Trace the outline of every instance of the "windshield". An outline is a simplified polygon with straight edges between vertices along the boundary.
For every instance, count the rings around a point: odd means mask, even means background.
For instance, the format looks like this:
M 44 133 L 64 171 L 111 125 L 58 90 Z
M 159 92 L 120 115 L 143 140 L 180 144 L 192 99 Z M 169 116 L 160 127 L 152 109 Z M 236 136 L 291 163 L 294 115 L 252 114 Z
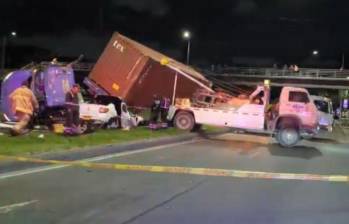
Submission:
M 325 113 L 331 113 L 330 106 L 329 102 L 321 100 L 314 100 L 314 102 L 318 110 Z

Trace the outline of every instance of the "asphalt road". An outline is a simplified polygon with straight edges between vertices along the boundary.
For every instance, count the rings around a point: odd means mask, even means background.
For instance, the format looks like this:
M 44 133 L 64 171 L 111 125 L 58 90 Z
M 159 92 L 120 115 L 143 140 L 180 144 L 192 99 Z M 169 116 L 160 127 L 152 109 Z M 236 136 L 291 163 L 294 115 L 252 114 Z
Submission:
M 0 178 L 0 224 L 31 223 L 39 224 L 60 223 L 106 224 L 129 223 L 189 223 L 268 223 L 326 223 L 347 224 L 349 219 L 349 183 L 322 182 L 305 180 L 273 180 L 200 176 L 191 175 L 93 169 L 87 169 L 72 167 L 66 167 L 7 178 Z M 349 175 L 349 147 L 334 141 L 303 142 L 293 150 L 283 149 L 264 138 L 253 138 L 251 142 L 241 142 L 233 140 L 229 134 L 218 138 L 140 152 L 108 159 L 100 162 L 107 163 L 126 163 L 133 164 L 211 168 L 234 169 L 254 171 L 323 174 Z

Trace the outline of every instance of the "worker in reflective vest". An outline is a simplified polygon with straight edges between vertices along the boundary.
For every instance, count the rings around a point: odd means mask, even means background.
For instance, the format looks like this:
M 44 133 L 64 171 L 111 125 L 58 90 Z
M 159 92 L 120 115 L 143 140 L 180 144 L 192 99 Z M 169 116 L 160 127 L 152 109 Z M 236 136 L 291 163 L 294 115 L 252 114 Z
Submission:
M 22 83 L 21 87 L 18 88 L 9 95 L 10 99 L 12 111 L 15 114 L 17 121 L 11 132 L 12 135 L 19 135 L 27 133 L 29 131 L 27 128 L 34 114 L 34 111 L 39 109 L 39 105 L 37 100 L 31 89 L 29 89 L 30 84 L 30 80 L 27 80 Z

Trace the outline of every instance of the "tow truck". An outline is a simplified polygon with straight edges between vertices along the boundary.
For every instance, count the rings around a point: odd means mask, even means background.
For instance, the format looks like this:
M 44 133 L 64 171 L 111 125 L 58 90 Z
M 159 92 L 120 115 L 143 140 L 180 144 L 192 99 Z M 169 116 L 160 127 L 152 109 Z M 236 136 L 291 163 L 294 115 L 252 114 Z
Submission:
M 223 97 L 218 94 L 204 93 L 200 93 L 195 96 L 192 103 L 190 100 L 178 99 L 176 103 L 169 108 L 168 119 L 177 128 L 183 130 L 191 131 L 197 128 L 201 125 L 209 125 L 226 127 L 252 134 L 267 134 L 273 136 L 281 146 L 289 148 L 294 146 L 303 138 L 309 139 L 317 134 L 319 130 L 318 120 L 319 121 L 317 109 L 307 90 L 303 88 L 297 88 L 289 86 L 283 87 L 278 101 L 274 104 L 270 104 L 271 89 L 270 88 L 270 81 L 266 80 L 264 85 L 259 85 L 251 95 L 231 98 Z

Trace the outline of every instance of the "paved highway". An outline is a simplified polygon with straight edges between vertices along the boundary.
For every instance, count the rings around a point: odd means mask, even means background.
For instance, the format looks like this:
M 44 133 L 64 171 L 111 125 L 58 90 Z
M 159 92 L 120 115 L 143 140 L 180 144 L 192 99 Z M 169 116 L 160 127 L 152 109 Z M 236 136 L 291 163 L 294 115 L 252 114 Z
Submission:
M 0 176 L 0 223 L 33 223 L 37 224 L 60 223 L 106 224 L 147 223 L 264 223 L 337 223 L 348 223 L 349 215 L 349 184 L 324 181 L 241 178 L 183 174 L 128 171 L 89 168 L 56 166 L 52 168 Z M 326 140 L 311 142 L 303 142 L 294 149 L 283 149 L 263 137 L 252 138 L 247 141 L 236 141 L 237 137 L 227 134 L 215 138 L 143 150 L 138 152 L 125 153 L 104 159 L 97 163 L 119 163 L 128 164 L 191 167 L 285 173 L 333 175 L 349 175 L 349 146 L 334 141 Z

